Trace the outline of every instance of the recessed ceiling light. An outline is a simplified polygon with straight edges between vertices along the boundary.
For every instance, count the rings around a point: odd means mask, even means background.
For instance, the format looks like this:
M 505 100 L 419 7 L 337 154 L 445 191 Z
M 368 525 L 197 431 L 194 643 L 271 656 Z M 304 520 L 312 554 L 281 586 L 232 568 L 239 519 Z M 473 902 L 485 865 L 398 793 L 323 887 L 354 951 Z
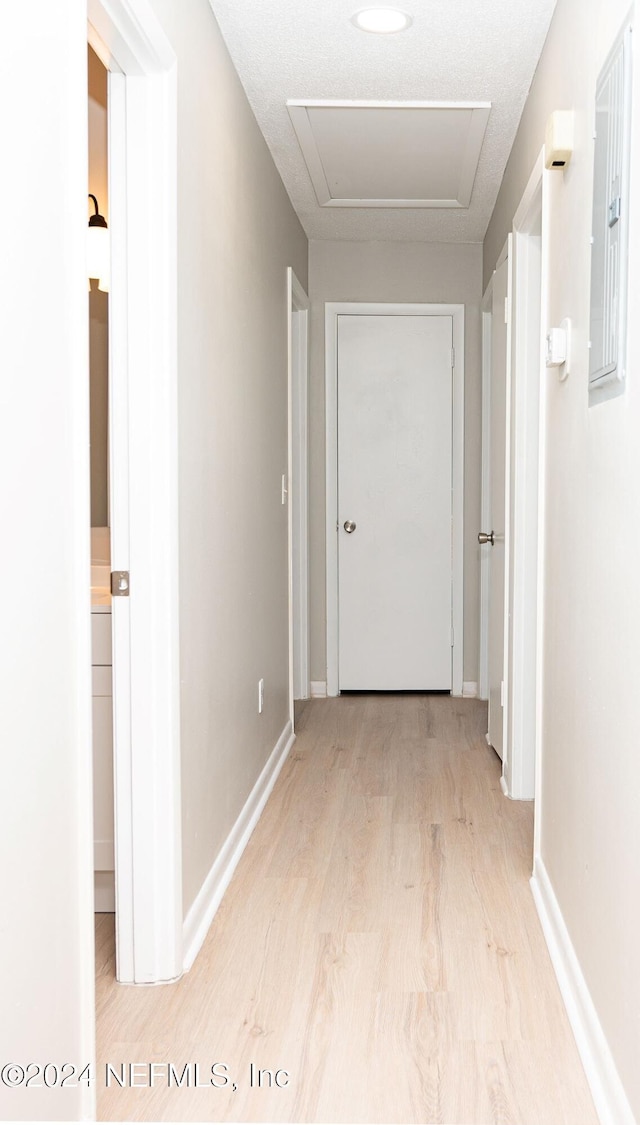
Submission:
M 380 34 L 390 34 L 406 30 L 412 23 L 411 16 L 397 9 L 382 7 L 360 10 L 352 16 L 351 21 L 359 30 Z

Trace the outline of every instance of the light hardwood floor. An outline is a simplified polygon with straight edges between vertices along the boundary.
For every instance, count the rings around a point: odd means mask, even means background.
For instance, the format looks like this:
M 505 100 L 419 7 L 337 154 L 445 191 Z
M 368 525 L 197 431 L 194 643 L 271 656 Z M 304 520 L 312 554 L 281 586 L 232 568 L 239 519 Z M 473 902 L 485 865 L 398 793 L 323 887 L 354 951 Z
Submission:
M 528 884 L 532 853 L 532 805 L 507 801 L 499 789 L 500 763 L 485 742 L 486 710 L 479 702 L 434 695 L 348 696 L 304 704 L 298 715 L 298 738 L 238 868 L 194 967 L 178 984 L 161 988 L 126 988 L 113 982 L 113 916 L 100 916 L 97 925 L 97 1023 L 99 1064 L 128 1062 L 200 1063 L 202 1082 L 213 1063 L 226 1063 L 238 1089 L 168 1088 L 162 1067 L 156 1088 L 98 1090 L 100 1120 L 307 1122 L 413 1122 L 463 1125 L 596 1125 L 597 1119 L 541 933 Z M 250 1063 L 257 1068 L 288 1071 L 289 1085 L 281 1088 L 250 1088 Z

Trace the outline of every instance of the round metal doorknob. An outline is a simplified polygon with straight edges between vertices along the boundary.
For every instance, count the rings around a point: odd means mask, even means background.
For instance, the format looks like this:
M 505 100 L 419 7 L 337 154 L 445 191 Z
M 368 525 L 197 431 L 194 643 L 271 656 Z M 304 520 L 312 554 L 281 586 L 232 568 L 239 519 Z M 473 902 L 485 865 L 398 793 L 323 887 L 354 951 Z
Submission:
M 493 531 L 489 534 L 481 532 L 478 535 L 478 543 L 482 545 L 489 543 L 489 544 L 494 545 L 494 533 Z
M 356 523 L 350 520 L 346 520 L 344 524 L 344 530 L 349 534 L 353 533 L 356 528 Z

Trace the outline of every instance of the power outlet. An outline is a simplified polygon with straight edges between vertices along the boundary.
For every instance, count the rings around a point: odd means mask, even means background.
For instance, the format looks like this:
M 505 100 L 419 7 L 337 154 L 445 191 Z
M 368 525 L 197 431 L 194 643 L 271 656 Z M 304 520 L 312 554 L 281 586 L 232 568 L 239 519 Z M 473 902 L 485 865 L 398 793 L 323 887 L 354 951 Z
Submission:
M 264 679 L 260 678 L 258 685 L 258 713 L 261 714 L 264 708 Z

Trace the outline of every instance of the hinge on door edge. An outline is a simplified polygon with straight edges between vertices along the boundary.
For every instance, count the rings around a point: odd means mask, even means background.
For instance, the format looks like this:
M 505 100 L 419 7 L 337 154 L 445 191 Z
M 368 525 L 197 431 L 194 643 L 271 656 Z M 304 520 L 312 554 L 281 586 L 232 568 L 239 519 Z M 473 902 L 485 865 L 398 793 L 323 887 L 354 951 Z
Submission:
M 452 648 L 454 647 L 455 643 L 454 631 L 454 627 L 452 625 L 451 628 L 450 632 L 451 636 L 451 641 L 450 643 Z
M 504 319 L 505 324 L 508 324 L 508 297 L 505 297 Z
M 455 367 L 455 348 L 451 348 L 451 368 L 454 369 Z

